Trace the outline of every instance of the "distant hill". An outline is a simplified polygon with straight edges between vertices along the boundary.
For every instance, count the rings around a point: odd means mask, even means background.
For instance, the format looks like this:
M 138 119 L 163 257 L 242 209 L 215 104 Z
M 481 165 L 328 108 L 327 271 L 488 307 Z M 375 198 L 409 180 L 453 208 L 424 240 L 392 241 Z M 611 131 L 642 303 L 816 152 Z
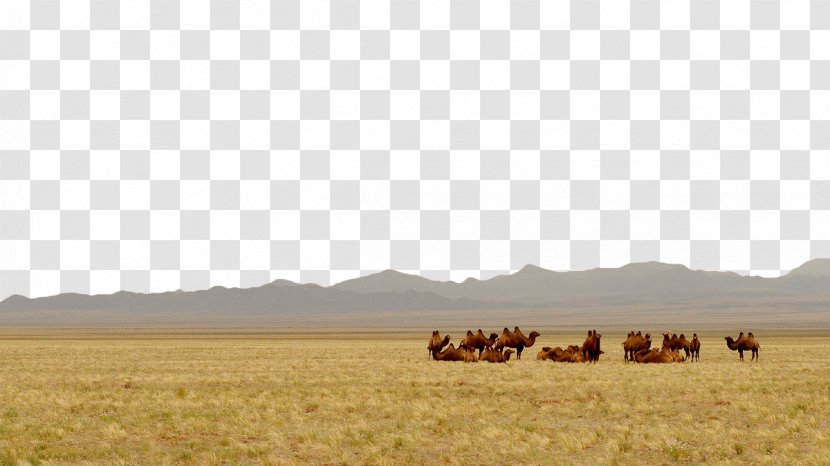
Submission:
M 510 275 L 502 275 L 485 280 L 469 279 L 462 282 L 437 281 L 389 270 L 342 282 L 329 287 L 278 280 L 262 286 L 247 289 L 216 287 L 201 291 L 146 294 L 127 292 L 91 296 L 72 293 L 33 299 L 15 295 L 0 303 L 0 326 L 120 326 L 124 325 L 197 327 L 201 326 L 320 325 L 429 325 L 430 321 L 470 320 L 507 322 L 519 319 L 556 323 L 662 321 L 726 321 L 751 317 L 769 323 L 830 323 L 830 259 L 815 259 L 779 278 L 760 278 L 732 273 L 691 270 L 685 266 L 655 262 L 634 263 L 618 268 L 599 268 L 585 271 L 557 272 L 530 265 Z

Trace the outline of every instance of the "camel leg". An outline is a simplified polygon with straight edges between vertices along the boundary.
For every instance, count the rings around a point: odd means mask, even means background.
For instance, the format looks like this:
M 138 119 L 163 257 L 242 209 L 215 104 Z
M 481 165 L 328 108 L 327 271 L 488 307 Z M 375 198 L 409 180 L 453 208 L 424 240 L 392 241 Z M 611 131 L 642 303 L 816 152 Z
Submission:
M 517 347 L 517 359 L 521 359 L 521 355 L 524 348 L 524 346 L 520 346 L 522 345 L 518 346 Z
M 738 350 L 739 354 L 739 359 L 740 361 L 744 361 L 743 352 L 744 351 L 740 349 Z

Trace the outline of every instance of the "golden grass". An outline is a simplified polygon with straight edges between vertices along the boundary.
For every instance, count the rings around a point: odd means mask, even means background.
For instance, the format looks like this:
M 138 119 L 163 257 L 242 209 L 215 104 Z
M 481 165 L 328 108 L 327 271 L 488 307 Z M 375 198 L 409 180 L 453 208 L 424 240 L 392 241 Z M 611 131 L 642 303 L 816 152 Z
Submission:
M 35 338 L 6 336 L 0 343 L 0 464 L 167 464 L 171 463 L 360 464 L 573 464 L 688 463 L 829 464 L 830 457 L 830 335 L 757 334 L 762 346 L 760 363 L 738 363 L 737 353 L 727 350 L 720 331 L 703 339 L 700 364 L 643 365 L 623 364 L 620 333 L 602 332 L 605 354 L 597 365 L 536 362 L 538 348 L 582 342 L 582 335 L 544 332 L 535 347 L 526 350 L 521 360 L 502 365 L 427 361 L 426 341 L 429 333 L 366 338 L 359 335 L 325 340 L 322 335 L 250 337 L 238 333 L 225 338 L 133 335 Z

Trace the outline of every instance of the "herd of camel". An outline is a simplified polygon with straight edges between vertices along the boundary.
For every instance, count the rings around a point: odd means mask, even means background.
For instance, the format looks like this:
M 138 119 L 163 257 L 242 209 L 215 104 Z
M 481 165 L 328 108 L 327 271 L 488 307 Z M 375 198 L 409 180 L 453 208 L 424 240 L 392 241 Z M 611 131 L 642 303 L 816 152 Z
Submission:
M 540 335 L 538 331 L 533 331 L 526 337 L 517 325 L 512 332 L 505 326 L 501 335 L 492 333 L 487 337 L 480 328 L 475 334 L 469 329 L 457 348 L 450 341 L 450 336 L 446 335 L 442 338 L 438 330 L 433 331 L 427 347 L 431 358 L 438 361 L 449 361 L 506 363 L 514 352 L 519 360 L 524 349 L 533 346 Z M 631 331 L 623 343 L 624 362 L 647 363 L 668 363 L 690 361 L 699 361 L 699 356 L 701 343 L 695 332 L 690 340 L 683 334 L 677 335 L 669 331 L 663 334 L 661 349 L 652 348 L 651 334 Z M 544 347 L 537 353 L 537 360 L 574 363 L 579 362 L 596 363 L 603 352 L 601 348 L 601 335 L 594 330 L 589 330 L 586 338 L 581 345 L 569 345 L 564 349 L 560 347 Z M 744 361 L 744 352 L 749 351 L 752 355 L 752 361 L 757 361 L 760 345 L 751 331 L 746 335 L 741 331 L 737 340 L 730 337 L 725 337 L 728 349 L 738 352 L 740 361 Z

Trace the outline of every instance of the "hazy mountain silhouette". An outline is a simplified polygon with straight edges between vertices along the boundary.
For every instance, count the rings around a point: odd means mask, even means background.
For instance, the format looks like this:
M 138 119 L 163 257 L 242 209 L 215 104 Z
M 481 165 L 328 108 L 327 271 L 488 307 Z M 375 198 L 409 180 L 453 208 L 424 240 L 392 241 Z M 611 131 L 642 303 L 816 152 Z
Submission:
M 618 268 L 601 268 L 583 271 L 557 272 L 529 265 L 513 274 L 497 276 L 486 280 L 468 279 L 462 282 L 437 281 L 389 270 L 342 282 L 329 287 L 278 280 L 262 286 L 247 289 L 216 287 L 201 291 L 146 294 L 127 292 L 93 296 L 71 293 L 33 299 L 15 295 L 0 303 L 0 326 L 53 325 L 95 326 L 140 325 L 204 326 L 313 325 L 319 324 L 346 325 L 369 322 L 390 325 L 429 325 L 423 319 L 453 319 L 514 320 L 519 317 L 537 319 L 541 322 L 578 322 L 601 319 L 607 322 L 651 321 L 669 317 L 696 320 L 753 318 L 768 322 L 830 322 L 830 259 L 815 259 L 779 278 L 763 278 L 732 273 L 691 270 L 685 266 L 655 262 L 634 263 Z

